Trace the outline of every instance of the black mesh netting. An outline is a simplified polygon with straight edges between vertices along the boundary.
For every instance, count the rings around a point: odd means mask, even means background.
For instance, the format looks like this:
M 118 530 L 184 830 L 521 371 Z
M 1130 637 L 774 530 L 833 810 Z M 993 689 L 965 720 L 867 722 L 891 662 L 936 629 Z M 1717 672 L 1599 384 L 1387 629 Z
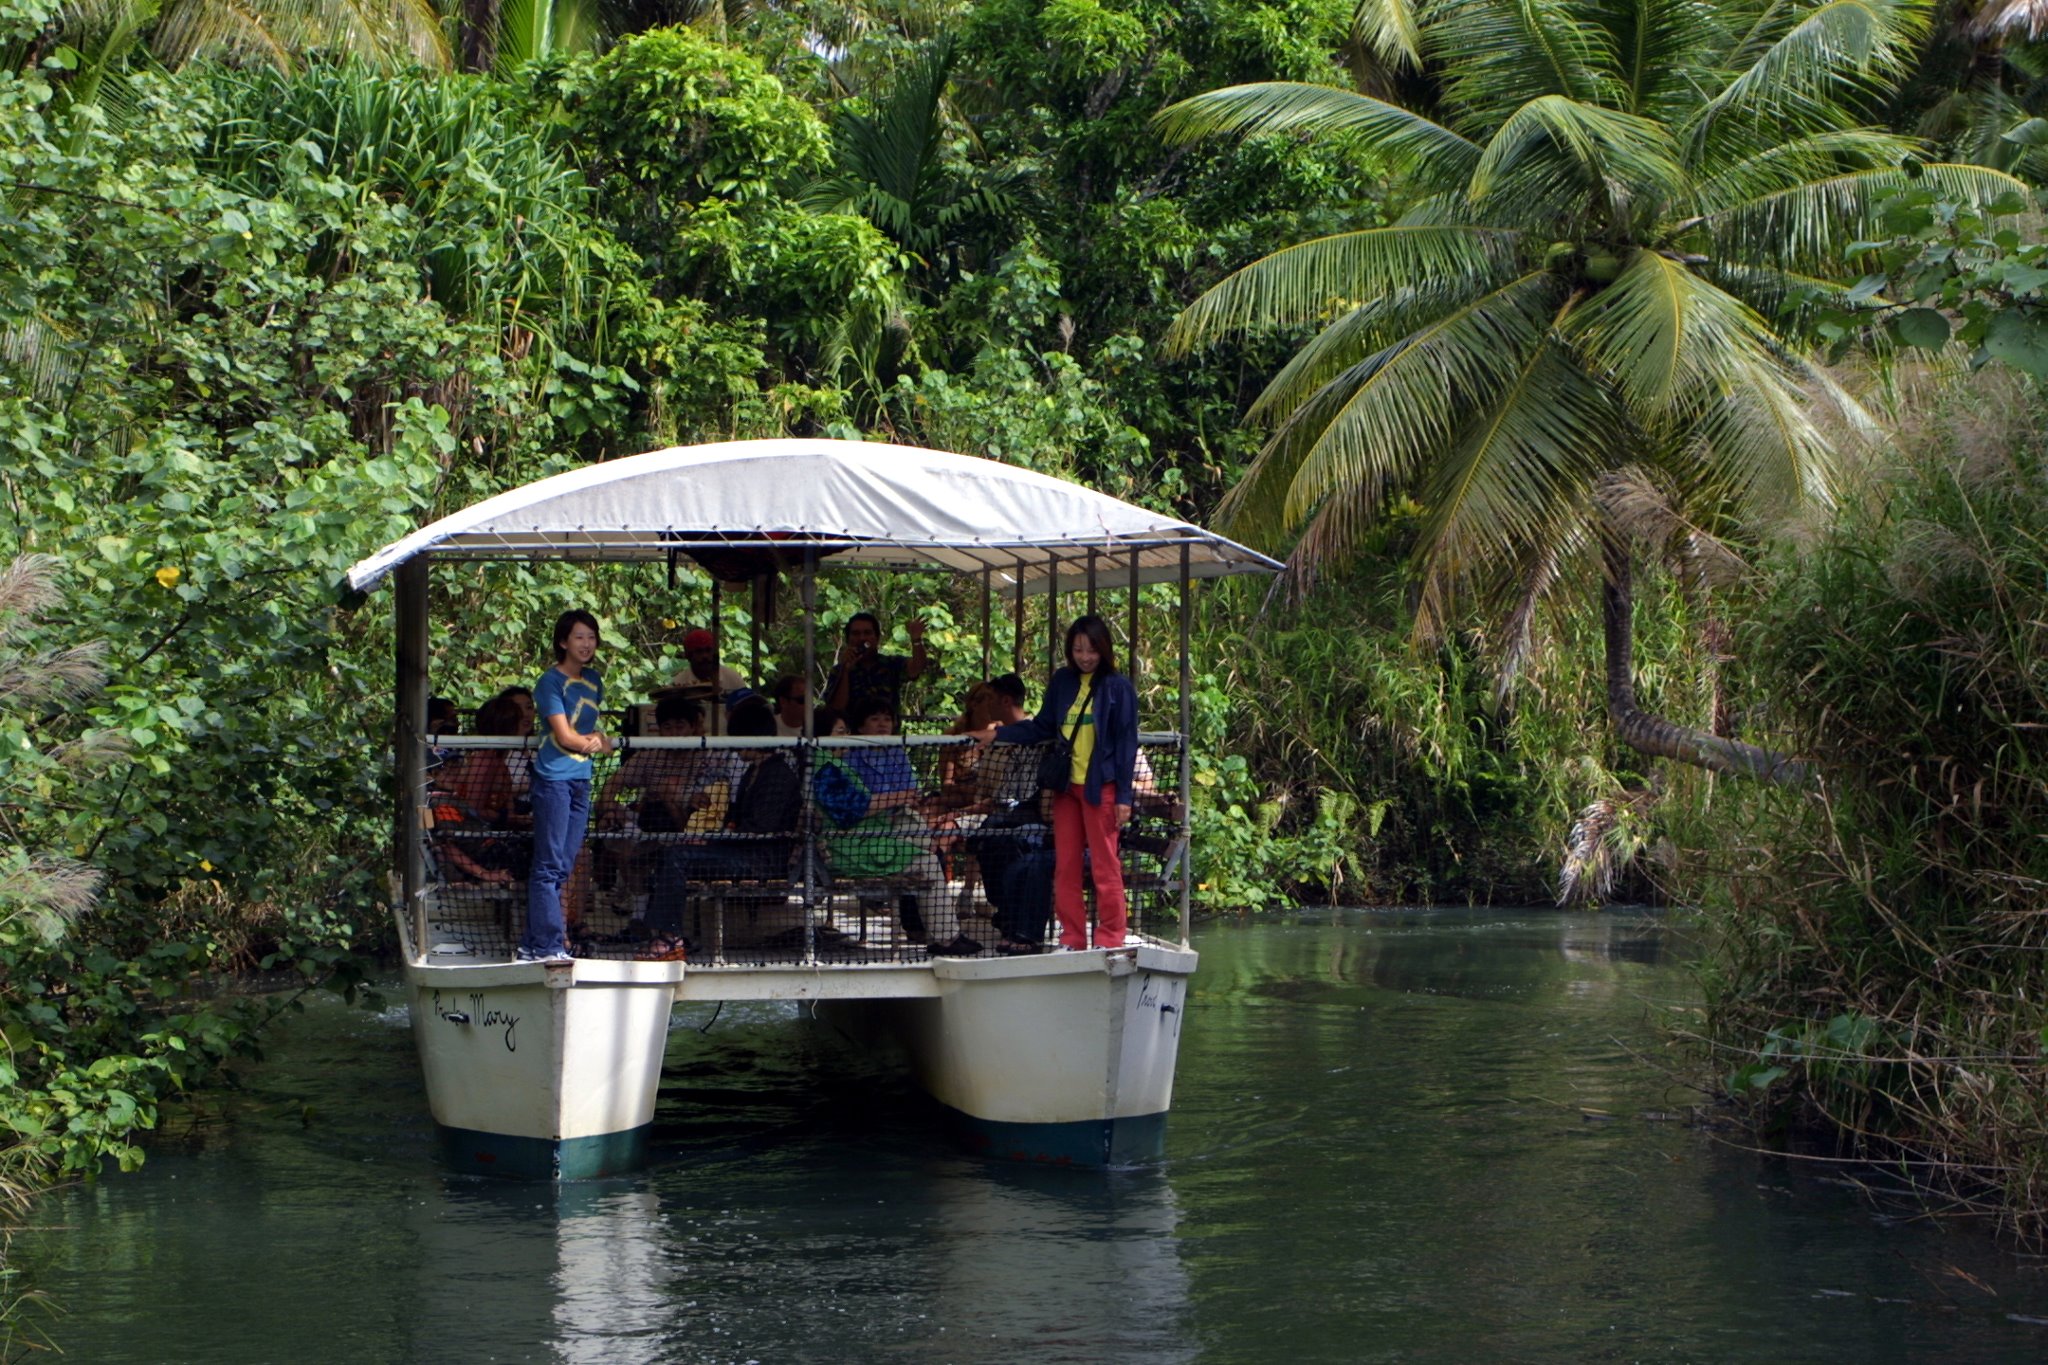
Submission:
M 878 962 L 1027 953 L 1053 941 L 1053 840 L 1036 786 L 1040 747 L 889 742 L 848 748 L 790 740 L 775 748 L 633 746 L 595 765 L 588 833 L 563 899 L 573 951 L 580 957 L 687 960 L 694 966 L 781 964 L 813 960 Z M 430 883 L 429 954 L 509 958 L 525 921 L 532 837 L 523 798 L 529 754 L 514 749 L 450 747 L 429 772 L 425 842 Z M 1179 886 L 1185 864 L 1177 743 L 1142 747 L 1137 802 L 1118 842 L 1131 934 L 1179 935 Z M 1100 909 L 1091 869 L 1085 878 L 1091 928 Z

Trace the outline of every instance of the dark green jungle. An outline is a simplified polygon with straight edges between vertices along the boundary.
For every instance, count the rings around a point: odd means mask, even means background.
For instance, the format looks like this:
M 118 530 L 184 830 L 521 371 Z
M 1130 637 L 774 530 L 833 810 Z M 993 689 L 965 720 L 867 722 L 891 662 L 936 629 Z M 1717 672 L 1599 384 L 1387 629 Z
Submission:
M 388 947 L 390 604 L 340 593 L 349 564 L 438 514 L 577 465 L 693 441 L 788 435 L 896 441 L 1008 460 L 1187 517 L 1288 560 L 1284 577 L 1204 592 L 1196 624 L 1198 899 L 1213 914 L 1291 903 L 1673 903 L 1701 919 L 1705 1010 L 1683 1026 L 1700 1101 L 1765 1133 L 1898 1163 L 1953 1207 L 2038 1236 L 2048 1191 L 2048 466 L 2044 461 L 2048 9 L 2034 0 L 755 0 L 0 1 L 0 1123 L 0 1188 L 15 1219 L 48 1182 L 134 1169 L 163 1110 L 249 1052 L 290 993 L 227 991 L 247 976 L 354 993 Z M 630 691 L 674 671 L 709 582 L 497 566 L 437 578 L 435 687 L 469 706 L 535 673 L 555 614 L 586 603 L 605 621 L 611 675 Z M 917 706 L 946 715 L 975 680 L 977 604 L 957 585 L 843 578 L 828 583 L 820 612 L 924 620 L 939 664 Z M 1170 595 L 1145 599 L 1148 706 L 1175 705 Z M 779 667 L 799 644 L 787 610 L 768 637 Z

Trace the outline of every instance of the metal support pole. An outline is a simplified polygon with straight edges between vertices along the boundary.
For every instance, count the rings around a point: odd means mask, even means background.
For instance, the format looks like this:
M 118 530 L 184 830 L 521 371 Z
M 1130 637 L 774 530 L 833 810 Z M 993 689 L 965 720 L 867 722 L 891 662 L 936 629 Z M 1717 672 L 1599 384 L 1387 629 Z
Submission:
M 1134 548 L 1130 553 L 1129 582 L 1127 594 L 1127 655 L 1125 672 L 1135 688 L 1139 683 L 1139 618 L 1141 551 Z
M 1047 639 L 1048 655 L 1047 678 L 1061 666 L 1060 631 L 1057 604 L 1058 578 L 1060 563 L 1058 555 L 1055 551 L 1049 558 L 1048 568 L 1047 611 Z
M 1012 671 L 1021 675 L 1024 671 L 1025 629 L 1025 614 L 1024 563 L 1020 556 L 1013 569 L 1014 579 L 1013 657 Z
M 426 781 L 426 742 L 429 638 L 427 612 L 428 560 L 421 554 L 400 564 L 396 572 L 395 643 L 396 666 L 394 748 L 397 795 L 395 825 L 395 848 L 404 914 L 410 927 L 414 960 L 424 961 L 428 950 L 425 860 L 423 850 L 423 804 Z
M 711 602 L 709 628 L 712 634 L 719 665 L 723 664 L 722 611 L 722 586 L 714 573 L 711 582 Z M 706 711 L 710 721 L 706 733 L 721 735 L 725 733 L 724 693 L 717 687 L 719 671 L 715 670 L 712 682 L 714 692 Z
M 801 596 L 804 615 L 804 645 L 805 711 L 803 733 L 806 738 L 815 737 L 816 686 L 815 663 L 815 573 L 816 553 L 814 549 L 806 548 L 801 587 Z
M 804 618 L 804 674 L 806 681 L 803 738 L 799 751 L 806 812 L 814 812 L 815 751 L 811 742 L 815 737 L 816 686 L 815 681 L 815 588 L 816 550 L 806 546 L 801 589 Z M 815 815 L 803 820 L 803 883 L 802 900 L 805 931 L 805 959 L 808 964 L 816 962 L 816 934 L 813 922 L 817 858 Z
M 1191 730 L 1192 713 L 1191 616 L 1191 547 L 1183 542 L 1180 553 L 1179 590 L 1179 670 L 1180 788 L 1182 866 L 1179 879 L 1181 946 L 1185 949 L 1190 945 L 1192 872 L 1190 799 L 1192 789 Z
M 986 681 L 991 675 L 991 653 L 992 567 L 984 566 L 981 577 L 981 679 Z
M 1086 572 L 1087 598 L 1087 614 L 1095 616 L 1098 612 L 1097 562 L 1098 554 L 1092 548 L 1088 555 Z
M 749 620 L 751 653 L 749 679 L 752 685 L 758 689 L 763 686 L 761 628 L 763 619 L 762 602 L 764 595 L 774 591 L 775 577 L 771 574 L 766 576 L 757 576 L 751 584 Z

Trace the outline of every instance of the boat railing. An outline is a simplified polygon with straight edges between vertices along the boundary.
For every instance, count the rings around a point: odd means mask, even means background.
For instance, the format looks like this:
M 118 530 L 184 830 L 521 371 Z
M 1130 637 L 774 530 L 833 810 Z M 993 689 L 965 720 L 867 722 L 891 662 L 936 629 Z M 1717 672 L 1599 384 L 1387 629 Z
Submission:
M 684 957 L 694 968 L 923 961 L 934 955 L 984 957 L 1026 952 L 1051 941 L 1053 844 L 1036 781 L 1043 745 L 979 744 L 966 736 L 916 734 L 900 736 L 636 738 L 591 764 L 589 833 L 563 898 L 577 956 L 625 959 Z M 533 838 L 523 799 L 536 737 L 432 736 L 419 835 L 425 862 L 428 940 L 416 949 L 435 960 L 508 959 L 524 922 Z M 1180 939 L 1187 871 L 1187 808 L 1179 788 L 1183 737 L 1174 731 L 1145 731 L 1133 815 L 1119 842 L 1130 927 L 1134 933 Z M 1091 922 L 1102 909 L 1090 889 Z

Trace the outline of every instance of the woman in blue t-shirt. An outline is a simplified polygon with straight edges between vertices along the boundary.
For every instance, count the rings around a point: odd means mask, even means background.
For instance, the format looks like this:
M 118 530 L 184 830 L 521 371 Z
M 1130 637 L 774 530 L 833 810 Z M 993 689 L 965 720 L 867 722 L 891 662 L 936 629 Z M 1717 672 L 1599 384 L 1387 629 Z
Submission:
M 553 961 L 570 959 L 560 892 L 574 869 L 585 836 L 590 803 L 591 758 L 611 752 L 613 743 L 597 730 L 603 693 L 602 678 L 591 665 L 600 643 L 599 625 L 588 611 L 572 610 L 559 617 L 552 636 L 556 665 L 543 674 L 533 689 L 535 711 L 544 733 L 532 766 L 531 794 L 534 840 L 526 931 L 516 953 L 519 961 Z

